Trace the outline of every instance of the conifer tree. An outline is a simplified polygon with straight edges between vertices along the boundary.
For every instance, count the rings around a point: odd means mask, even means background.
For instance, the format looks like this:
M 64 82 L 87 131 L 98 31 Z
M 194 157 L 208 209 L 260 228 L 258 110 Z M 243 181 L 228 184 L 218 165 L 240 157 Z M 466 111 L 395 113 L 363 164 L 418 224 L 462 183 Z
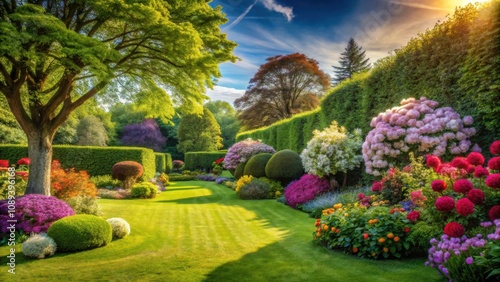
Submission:
M 369 58 L 366 58 L 365 53 L 361 46 L 359 46 L 353 38 L 350 38 L 347 46 L 344 52 L 342 52 L 339 62 L 340 66 L 333 66 L 334 70 L 335 76 L 332 83 L 336 85 L 345 80 L 352 78 L 353 74 L 367 71 L 370 69 Z

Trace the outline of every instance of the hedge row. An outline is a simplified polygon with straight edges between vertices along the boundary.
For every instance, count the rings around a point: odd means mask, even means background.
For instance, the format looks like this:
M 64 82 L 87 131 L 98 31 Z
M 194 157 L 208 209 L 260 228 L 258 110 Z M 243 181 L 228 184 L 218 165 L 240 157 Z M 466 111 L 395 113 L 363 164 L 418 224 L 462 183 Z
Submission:
M 225 157 L 226 152 L 222 152 L 218 151 L 219 152 L 189 152 L 185 153 L 185 169 L 190 170 L 194 170 L 198 169 L 208 171 L 212 170 L 212 165 L 216 160 L 220 158 Z
M 172 158 L 170 154 L 166 153 L 155 153 L 156 172 L 161 172 L 170 173 L 172 169 Z
M 155 154 L 151 149 L 132 147 L 107 147 L 85 146 L 57 145 L 53 145 L 53 160 L 59 160 L 64 168 L 74 168 L 77 170 L 86 170 L 91 176 L 111 174 L 111 169 L 114 164 L 118 162 L 128 160 L 135 161 L 142 164 L 144 168 L 144 177 L 149 178 L 154 177 L 156 170 Z M 28 148 L 24 145 L 0 145 L 0 159 L 8 159 L 10 163 L 15 163 L 21 158 L 28 156 Z
M 267 127 L 241 133 L 236 136 L 238 141 L 248 138 L 259 139 L 277 149 L 290 149 L 300 152 L 311 138 L 313 129 L 323 129 L 334 120 L 351 131 L 359 127 L 365 135 L 370 130 L 369 123 L 378 113 L 399 105 L 400 101 L 410 97 L 419 98 L 423 96 L 439 102 L 441 107 L 453 107 L 461 116 L 470 115 L 474 118 L 474 126 L 477 132 L 472 141 L 479 144 L 487 152 L 489 144 L 500 137 L 500 92 L 497 87 L 500 83 L 500 1 L 487 3 L 482 7 L 468 6 L 458 10 L 447 20 L 438 24 L 432 29 L 409 41 L 406 46 L 398 50 L 392 55 L 377 61 L 373 69 L 368 73 L 355 76 L 337 86 L 322 100 L 320 109 L 302 114 Z

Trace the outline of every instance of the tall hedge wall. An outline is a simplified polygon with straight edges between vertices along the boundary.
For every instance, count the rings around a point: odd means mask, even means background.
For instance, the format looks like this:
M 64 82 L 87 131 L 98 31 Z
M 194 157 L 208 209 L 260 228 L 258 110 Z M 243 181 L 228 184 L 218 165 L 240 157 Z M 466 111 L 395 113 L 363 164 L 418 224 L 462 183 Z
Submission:
M 201 170 L 209 171 L 213 168 L 212 164 L 218 159 L 225 156 L 227 152 L 223 151 L 224 152 L 189 152 L 185 153 L 185 169 L 190 170 L 203 169 Z
M 86 170 L 91 176 L 100 175 L 111 174 L 111 169 L 114 164 L 121 161 L 130 160 L 135 161 L 142 164 L 144 168 L 144 177 L 149 178 L 153 178 L 156 171 L 155 153 L 150 149 L 133 147 L 106 147 L 84 146 L 58 145 L 53 145 L 53 160 L 59 160 L 64 168 L 74 168 L 77 170 Z M 10 163 L 14 163 L 21 158 L 28 156 L 28 148 L 24 145 L 4 145 L 0 144 L 0 159 L 8 159 Z
M 288 148 L 300 152 L 311 138 L 313 129 L 322 129 L 335 120 L 349 130 L 360 128 L 366 135 L 370 129 L 369 124 L 371 119 L 387 109 L 398 106 L 401 100 L 411 97 L 419 98 L 423 96 L 439 102 L 441 107 L 451 107 L 463 116 L 470 115 L 474 118 L 474 123 L 477 133 L 472 141 L 478 143 L 485 152 L 491 142 L 500 138 L 500 1 L 492 1 L 481 6 L 469 5 L 456 11 L 451 17 L 409 41 L 406 46 L 398 50 L 392 55 L 377 61 L 370 72 L 355 76 L 337 86 L 323 98 L 320 109 L 299 115 L 287 120 L 281 121 L 270 126 L 238 134 L 237 141 L 247 138 L 259 139 L 279 150 Z
M 156 172 L 160 172 L 169 173 L 172 169 L 172 158 L 170 154 L 166 153 L 155 153 Z

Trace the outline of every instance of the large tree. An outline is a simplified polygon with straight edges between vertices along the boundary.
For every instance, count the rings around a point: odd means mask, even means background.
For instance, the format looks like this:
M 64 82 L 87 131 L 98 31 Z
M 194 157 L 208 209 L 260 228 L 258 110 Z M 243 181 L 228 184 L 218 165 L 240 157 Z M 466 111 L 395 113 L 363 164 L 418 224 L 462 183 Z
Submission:
M 230 148 L 234 144 L 236 139 L 236 135 L 240 129 L 239 123 L 236 117 L 236 112 L 234 108 L 227 102 L 219 100 L 211 101 L 205 104 L 205 108 L 207 108 L 214 116 L 218 124 L 219 124 L 222 135 L 224 148 Z
M 97 116 L 89 115 L 80 120 L 76 132 L 77 145 L 90 146 L 107 146 L 109 139 L 104 125 L 101 120 Z
M 26 193 L 50 194 L 50 167 L 52 155 L 52 142 L 55 132 L 74 110 L 97 93 L 112 93 L 132 87 L 134 95 L 127 97 L 139 99 L 142 105 L 150 105 L 152 109 L 161 113 L 167 113 L 172 104 L 161 103 L 169 93 L 186 107 L 201 110 L 199 103 L 206 98 L 205 87 L 212 87 L 214 77 L 219 77 L 218 63 L 235 59 L 232 53 L 235 43 L 227 39 L 225 34 L 221 33 L 219 26 L 227 21 L 219 7 L 214 9 L 204 0 L 181 1 L 175 0 L 147 0 L 143 1 L 121 0 L 95 0 L 37 1 L 17 0 L 0 2 L 0 91 L 6 98 L 10 109 L 28 138 L 29 156 L 32 161 Z
M 267 58 L 265 64 L 261 65 L 258 71 L 250 81 L 248 88 L 244 95 L 236 100 L 234 104 L 239 113 L 238 118 L 241 124 L 247 129 L 252 129 L 271 124 L 279 120 L 291 117 L 294 114 L 303 111 L 313 109 L 319 105 L 319 101 L 318 97 L 324 94 L 329 87 L 329 76 L 320 69 L 317 61 L 299 53 L 295 53 L 287 55 L 280 55 L 273 57 Z
M 220 127 L 212 113 L 204 107 L 203 114 L 189 114 L 182 116 L 178 128 L 178 135 L 177 137 L 179 142 L 177 146 L 178 150 L 183 153 L 197 151 L 215 151 L 222 148 L 222 140 Z
M 332 83 L 337 84 L 347 79 L 352 79 L 353 74 L 367 71 L 370 69 L 369 58 L 366 58 L 365 51 L 356 42 L 353 38 L 350 38 L 344 52 L 342 52 L 339 62 L 339 66 L 333 66 L 335 75 Z

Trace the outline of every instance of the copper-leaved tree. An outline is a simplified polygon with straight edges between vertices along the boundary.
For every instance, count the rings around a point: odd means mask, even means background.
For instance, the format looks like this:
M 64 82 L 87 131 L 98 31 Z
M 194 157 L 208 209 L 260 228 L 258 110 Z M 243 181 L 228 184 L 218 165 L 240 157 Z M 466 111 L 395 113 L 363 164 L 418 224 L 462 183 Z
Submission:
M 129 88 L 137 89 L 134 95 L 126 97 L 138 100 L 140 105 L 152 110 L 166 120 L 174 113 L 166 91 L 187 108 L 195 108 L 205 97 L 205 87 L 212 87 L 213 79 L 220 76 L 218 68 L 219 63 L 236 59 L 232 54 L 235 43 L 228 40 L 218 27 L 227 21 L 219 7 L 214 9 L 204 0 L 182 1 L 167 0 L 131 1 L 126 0 L 48 1 L 19 1 L 0 1 L 0 91 L 6 98 L 10 109 L 28 138 L 29 157 L 31 161 L 30 173 L 26 193 L 50 194 L 50 167 L 52 155 L 52 142 L 55 132 L 74 110 L 90 98 L 99 93 L 112 99 L 119 97 L 115 94 Z

